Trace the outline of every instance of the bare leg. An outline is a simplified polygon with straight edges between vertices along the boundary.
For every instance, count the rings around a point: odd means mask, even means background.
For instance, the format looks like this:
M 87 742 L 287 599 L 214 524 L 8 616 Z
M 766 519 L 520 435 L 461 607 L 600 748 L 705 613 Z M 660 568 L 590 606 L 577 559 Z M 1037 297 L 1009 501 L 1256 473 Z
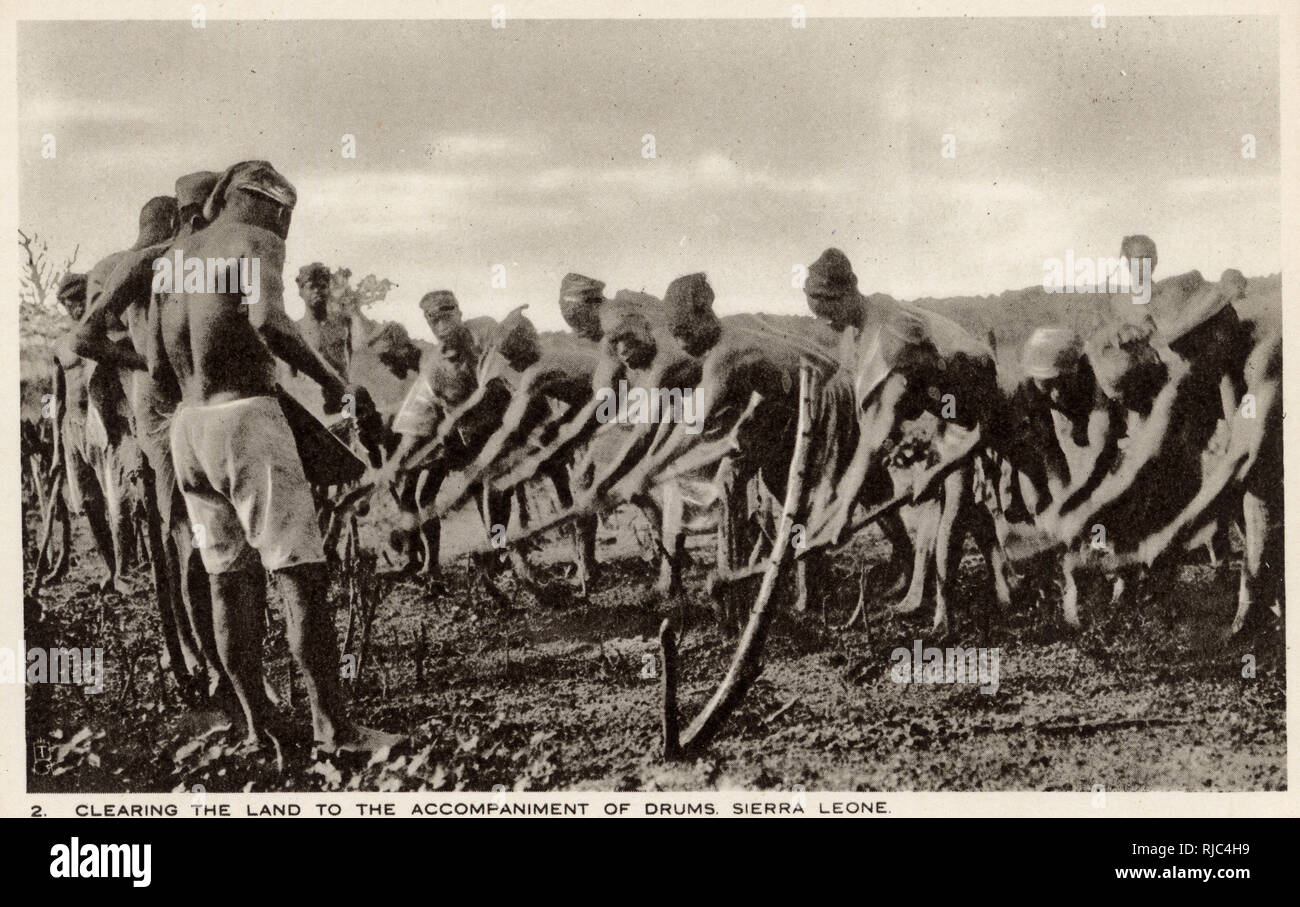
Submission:
M 685 537 L 682 523 L 684 506 L 682 498 L 674 483 L 668 482 L 661 486 L 663 492 L 662 509 L 661 540 L 664 550 L 661 554 L 659 579 L 655 590 L 666 599 L 680 594 L 682 567 L 685 549 Z
M 170 537 L 164 540 L 161 519 L 157 509 L 156 476 L 147 462 L 141 464 L 144 489 L 145 529 L 150 558 L 155 595 L 159 602 L 160 618 L 166 650 L 175 675 L 187 696 L 192 692 L 188 687 L 203 668 L 203 659 L 191 630 L 189 619 L 181 600 L 181 588 L 178 565 Z
M 271 713 L 271 705 L 264 692 L 262 668 L 262 646 L 264 629 L 265 575 L 259 567 L 211 575 L 213 626 L 217 651 L 234 693 L 239 702 L 247 728 L 246 743 L 257 744 L 267 731 L 266 723 Z
M 182 605 L 200 652 L 209 672 L 208 689 L 209 696 L 221 693 L 228 695 L 230 691 L 229 678 L 225 676 L 219 656 L 214 626 L 214 609 L 211 586 L 194 543 L 188 518 L 175 513 L 168 535 L 171 554 L 175 558 Z M 265 580 L 264 575 L 261 584 L 253 586 L 261 591 L 261 600 L 265 601 Z
M 970 467 L 954 469 L 944 480 L 942 504 L 934 548 L 936 561 L 935 582 L 935 612 L 932 632 L 939 637 L 947 636 L 950 630 L 948 600 L 952 583 L 957 578 L 963 534 L 957 531 L 960 517 L 969 497 L 970 481 Z
M 485 491 L 488 501 L 488 525 L 489 541 L 499 537 L 498 527 L 508 527 L 510 521 L 512 505 L 517 509 L 519 526 L 522 532 L 529 524 L 529 515 L 525 490 L 521 486 L 512 492 L 500 492 L 489 490 Z M 523 546 L 510 546 L 507 550 L 507 559 L 518 580 L 535 595 L 540 598 L 547 598 L 545 590 L 528 560 Z
M 399 743 L 403 738 L 369 729 L 353 723 L 347 718 L 340 685 L 337 641 L 326 597 L 328 578 L 324 563 L 298 564 L 276 572 L 285 598 L 287 633 L 291 653 L 302 674 L 311 708 L 315 739 L 327 750 L 374 750 Z
M 906 595 L 895 608 L 897 613 L 912 613 L 920 609 L 924 601 L 924 596 L 929 581 L 942 512 L 941 504 L 936 501 L 929 501 L 914 508 L 917 518 L 917 530 L 913 550 L 913 563 L 909 588 Z
M 982 502 L 974 501 L 971 505 L 967 522 L 978 547 L 989 566 L 993 581 L 997 600 L 1000 607 L 1005 611 L 1011 604 L 1011 589 L 1009 561 L 997 530 L 997 516 L 988 509 Z
M 751 523 L 748 518 L 748 483 L 739 477 L 733 461 L 727 460 L 720 466 L 717 477 L 721 484 L 719 499 L 721 505 L 717 529 L 717 548 L 715 561 L 719 573 L 725 575 L 733 573 L 746 565 L 750 547 L 749 536 Z M 721 622 L 726 622 L 744 611 L 737 587 L 733 583 L 724 592 L 718 616 Z
M 1267 583 L 1265 560 L 1265 539 L 1268 532 L 1268 516 L 1266 502 L 1256 494 L 1245 492 L 1242 504 L 1244 546 L 1238 597 L 1238 606 L 1231 625 L 1231 633 L 1237 634 L 1245 628 L 1262 587 Z
M 107 575 L 99 587 L 104 590 L 111 588 L 123 593 L 130 592 L 129 587 L 119 578 L 113 534 L 110 526 L 105 499 L 97 487 L 91 488 L 89 483 L 83 483 L 83 508 L 95 546 L 106 568 Z
M 433 505 L 446 474 L 445 470 L 438 468 L 423 471 L 415 487 L 414 503 L 419 522 L 418 528 L 421 557 L 420 575 L 429 578 L 437 578 L 440 573 L 440 554 L 441 522 L 436 516 L 426 519 L 424 515 Z
M 596 558 L 596 538 L 599 522 L 598 516 L 593 514 L 577 521 L 573 531 L 578 581 L 585 595 L 598 575 L 599 567 Z M 548 468 L 546 472 L 554 491 L 561 510 L 567 510 L 574 505 L 569 483 L 568 471 L 561 465 L 555 468 Z
M 574 530 L 579 583 L 584 593 L 589 592 L 600 573 L 600 567 L 596 554 L 599 517 L 593 514 L 579 519 Z
M 440 541 L 440 524 L 436 519 L 431 521 L 428 531 L 430 537 L 426 537 L 425 526 L 421 526 L 419 497 L 425 483 L 426 471 L 422 470 L 417 473 L 405 473 L 397 481 L 394 494 L 399 512 L 398 525 L 393 531 L 391 541 L 394 547 L 400 546 L 407 559 L 402 569 L 412 573 L 428 563 L 427 551 L 431 548 L 436 555 Z M 436 564 L 430 570 L 437 570 Z
M 811 603 L 821 601 L 830 594 L 829 586 L 830 574 L 830 558 L 822 551 L 817 551 L 804 558 L 797 561 L 795 573 L 796 593 L 794 608 L 795 612 L 805 612 Z
M 1067 624 L 1077 630 L 1080 626 L 1078 599 L 1079 592 L 1075 573 L 1080 566 L 1081 560 L 1080 556 L 1075 550 L 1068 550 L 1062 559 L 1061 564 L 1064 584 L 1062 602 L 1063 616 Z
M 912 542 L 900 515 L 896 512 L 892 512 L 881 518 L 879 522 L 880 527 L 891 547 L 890 564 L 898 569 L 898 580 L 883 594 L 887 598 L 891 598 L 901 593 L 910 586 L 913 575 L 913 568 L 915 553 Z
M 105 504 L 105 514 L 113 557 L 111 583 L 113 588 L 121 594 L 128 594 L 133 591 L 123 577 L 127 563 L 127 547 L 124 536 L 127 526 L 123 512 L 124 496 L 126 492 L 120 450 L 114 447 L 103 451 L 98 472 Z
M 61 579 L 66 573 L 69 564 L 71 548 L 71 522 L 68 505 L 63 496 L 59 494 L 51 504 L 54 508 L 53 521 L 59 525 L 60 538 L 59 554 L 50 566 L 45 578 L 45 582 L 52 583 Z

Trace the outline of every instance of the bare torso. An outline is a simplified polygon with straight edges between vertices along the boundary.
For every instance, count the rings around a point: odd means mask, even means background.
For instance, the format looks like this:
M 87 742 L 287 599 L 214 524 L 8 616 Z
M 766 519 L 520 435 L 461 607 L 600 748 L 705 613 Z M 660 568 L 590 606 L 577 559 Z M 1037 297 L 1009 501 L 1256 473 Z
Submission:
M 187 258 L 258 258 L 259 292 L 256 303 L 247 306 L 238 292 L 171 292 L 160 296 L 162 339 L 169 361 L 179 381 L 183 403 L 199 405 L 272 394 L 276 387 L 274 358 L 253 321 L 261 314 L 253 310 L 257 306 L 282 305 L 283 240 L 268 229 L 231 219 L 220 219 L 216 223 L 172 245 L 167 255 L 180 248 Z
M 318 320 L 309 310 L 297 323 L 299 330 L 304 337 L 341 376 L 347 377 L 350 371 L 351 347 L 351 320 L 344 315 L 328 314 Z

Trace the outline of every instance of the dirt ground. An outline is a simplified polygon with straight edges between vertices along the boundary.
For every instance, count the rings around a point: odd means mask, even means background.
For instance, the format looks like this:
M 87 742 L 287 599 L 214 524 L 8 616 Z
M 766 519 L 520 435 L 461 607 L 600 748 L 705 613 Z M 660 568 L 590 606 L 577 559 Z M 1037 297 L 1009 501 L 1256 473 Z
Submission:
M 320 757 L 312 748 L 301 681 L 281 716 L 284 771 L 269 753 L 240 753 L 211 716 L 186 711 L 158 664 L 158 622 L 145 570 L 132 573 L 133 596 L 91 590 L 99 569 L 79 519 L 71 576 L 43 594 L 40 634 L 51 645 L 104 648 L 105 690 L 97 695 L 63 685 L 28 686 L 29 787 L 32 791 L 495 790 L 688 790 L 721 788 L 893 791 L 976 790 L 1275 790 L 1285 788 L 1285 676 L 1281 635 L 1269 631 L 1241 641 L 1224 639 L 1235 599 L 1237 559 L 1217 570 L 1200 563 L 1184 566 L 1174 589 L 1110 606 L 1107 587 L 1093 583 L 1082 633 L 1063 629 L 1055 595 L 1025 595 L 1005 614 L 983 593 L 984 564 L 974 555 L 964 561 L 954 638 L 936 644 L 998 649 L 997 692 L 969 683 L 900 683 L 891 678 L 891 653 L 924 640 L 931 615 L 895 616 L 884 593 L 888 547 L 869 531 L 836 557 L 833 599 L 803 614 L 779 614 L 768 638 L 762 676 L 705 756 L 670 764 L 659 758 L 660 689 L 657 629 L 672 614 L 681 625 L 679 694 L 683 724 L 696 714 L 723 675 L 735 641 L 717 628 L 702 589 L 711 564 L 712 540 L 693 539 L 686 597 L 668 604 L 654 594 L 655 567 L 642 557 L 636 530 L 640 516 L 621 510 L 602 525 L 599 551 L 606 569 L 586 600 L 567 590 L 543 604 L 503 575 L 504 602 L 492 599 L 455 551 L 445 552 L 445 589 L 432 591 L 379 562 L 370 656 L 352 686 L 352 709 L 368 725 L 409 735 L 410 742 L 377 760 Z M 287 698 L 291 672 L 275 590 L 266 659 L 271 683 Z M 557 588 L 566 581 L 568 544 L 556 541 L 533 554 Z M 858 572 L 866 567 L 866 626 L 839 629 L 858 597 Z M 463 513 L 444 530 L 444 538 L 475 542 L 483 531 Z M 344 589 L 333 588 L 340 640 L 348 624 Z M 373 551 L 378 544 L 377 520 L 362 535 Z

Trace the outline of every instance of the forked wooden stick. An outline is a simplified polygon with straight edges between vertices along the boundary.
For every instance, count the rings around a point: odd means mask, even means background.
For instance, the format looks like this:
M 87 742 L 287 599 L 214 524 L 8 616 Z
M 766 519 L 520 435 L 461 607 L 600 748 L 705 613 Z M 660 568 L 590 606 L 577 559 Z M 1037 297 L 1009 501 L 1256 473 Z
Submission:
M 27 594 L 31 596 L 38 595 L 44 580 L 44 565 L 53 532 L 54 515 L 59 500 L 59 496 L 64 479 L 63 464 L 57 464 L 52 471 L 46 511 L 42 523 L 41 537 L 35 561 L 35 569 L 32 585 Z
M 812 365 L 804 360 L 800 370 L 800 400 L 797 433 L 787 485 L 787 492 L 773 548 L 767 562 L 761 586 L 729 668 L 717 690 L 699 715 L 677 740 L 668 735 L 676 729 L 676 716 L 664 714 L 664 753 L 685 754 L 707 745 L 734 711 L 762 670 L 760 660 L 777 587 L 791 559 L 790 535 L 805 506 L 805 484 L 813 423 L 817 383 Z M 675 704 L 675 691 L 665 688 L 664 706 Z

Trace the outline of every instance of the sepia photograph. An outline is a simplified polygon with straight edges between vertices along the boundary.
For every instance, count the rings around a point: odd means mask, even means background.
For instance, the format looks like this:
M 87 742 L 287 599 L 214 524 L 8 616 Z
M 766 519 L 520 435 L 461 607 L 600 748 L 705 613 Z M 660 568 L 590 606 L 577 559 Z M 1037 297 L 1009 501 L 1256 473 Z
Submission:
M 1071 793 L 1082 811 L 1122 794 L 1288 791 L 1283 432 L 1284 31 L 1295 23 L 1273 14 L 1133 14 L 1087 2 L 1063 15 L 820 16 L 812 4 L 777 5 L 757 18 L 534 18 L 508 1 L 459 19 L 381 18 L 244 18 L 189 2 L 155 20 L 97 8 L 98 20 L 22 18 L 14 24 L 17 331 L 14 535 L 5 553 L 24 605 L 0 645 L 0 680 L 21 693 L 21 753 L 9 781 L 38 815 L 62 802 L 136 804 L 118 815 L 198 815 L 229 793 L 252 815 L 298 815 L 289 795 L 400 794 L 397 815 L 453 814 L 454 794 L 486 794 L 504 816 L 531 794 L 642 794 L 670 815 L 874 813 L 889 793 Z M 741 808 L 660 794 L 738 794 Z

